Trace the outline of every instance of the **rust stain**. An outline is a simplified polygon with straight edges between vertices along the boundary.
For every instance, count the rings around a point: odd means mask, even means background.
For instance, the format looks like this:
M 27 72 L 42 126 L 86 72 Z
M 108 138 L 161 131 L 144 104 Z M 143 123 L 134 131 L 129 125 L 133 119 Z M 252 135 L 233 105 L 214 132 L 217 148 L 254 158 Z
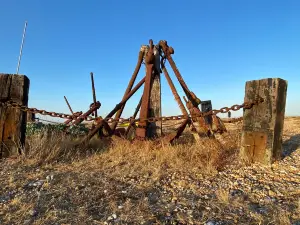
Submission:
M 258 162 L 265 163 L 265 159 L 267 144 L 267 134 L 264 132 L 244 132 L 244 136 L 242 146 L 243 146 L 245 150 L 245 154 L 247 158 L 250 162 Z
M 154 67 L 155 55 L 154 57 L 153 41 L 151 40 L 150 39 L 149 44 L 150 47 L 145 58 L 146 68 L 146 76 L 145 83 L 142 100 L 140 112 L 140 121 L 136 130 L 136 137 L 140 139 L 144 139 L 146 136 L 146 131 L 148 123 L 147 119 L 149 115 L 149 108 L 150 96 L 151 86 L 152 74 Z

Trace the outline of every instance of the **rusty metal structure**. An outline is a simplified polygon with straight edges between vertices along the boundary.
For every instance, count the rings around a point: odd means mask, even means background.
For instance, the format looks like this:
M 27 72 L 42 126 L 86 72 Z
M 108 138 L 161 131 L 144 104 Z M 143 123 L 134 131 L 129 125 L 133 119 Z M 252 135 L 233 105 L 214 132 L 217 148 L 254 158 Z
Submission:
M 227 113 L 231 111 L 237 111 L 241 109 L 249 109 L 265 100 L 258 96 L 254 101 L 234 105 L 230 107 L 224 107 L 218 110 L 215 109 L 202 112 L 199 107 L 201 100 L 189 89 L 177 67 L 172 57 L 174 53 L 174 49 L 168 45 L 167 41 L 161 40 L 158 44 L 154 45 L 152 40 L 149 40 L 149 45 L 142 47 L 139 52 L 136 66 L 121 101 L 103 118 L 97 115 L 97 110 L 101 108 L 101 104 L 96 98 L 96 94 L 93 73 L 91 75 L 93 102 L 84 114 L 82 111 L 74 113 L 66 97 L 64 98 L 72 115 L 61 113 L 51 112 L 34 108 L 29 108 L 12 101 L 0 102 L 0 105 L 4 105 L 8 107 L 17 108 L 25 112 L 66 119 L 65 123 L 67 132 L 69 127 L 78 125 L 84 121 L 93 121 L 93 125 L 89 132 L 82 141 L 82 144 L 87 143 L 96 133 L 100 139 L 114 135 L 122 136 L 131 140 L 143 140 L 150 139 L 149 134 L 149 124 L 158 121 L 176 121 L 180 122 L 178 128 L 170 133 L 161 135 L 163 140 L 171 143 L 181 136 L 187 126 L 189 126 L 192 132 L 199 137 L 215 138 L 213 134 L 227 132 L 224 123 L 239 122 L 244 118 L 232 118 L 231 120 L 223 121 L 216 115 L 219 113 Z M 151 87 L 155 74 L 164 74 L 168 84 L 177 103 L 182 115 L 174 116 L 170 116 L 150 117 L 149 107 Z M 126 119 L 121 118 L 122 114 L 127 102 L 142 86 L 144 85 L 143 93 L 137 106 L 132 116 Z M 179 95 L 166 67 L 166 62 L 168 61 L 179 83 L 185 94 L 183 98 L 185 105 Z M 142 64 L 146 65 L 146 75 L 134 86 Z M 160 61 L 158 63 L 154 55 L 154 50 L 159 52 Z M 129 123 L 127 129 L 118 127 L 121 123 Z M 137 117 L 139 112 L 139 119 Z
M 166 141 L 172 142 L 181 135 L 187 125 L 192 127 L 192 130 L 200 136 L 213 137 L 216 132 L 223 133 L 226 129 L 218 116 L 212 114 L 212 118 L 214 126 L 212 126 L 206 122 L 199 107 L 201 100 L 191 91 L 189 89 L 179 71 L 172 57 L 174 53 L 174 49 L 167 44 L 167 41 L 161 40 L 158 44 L 154 46 L 153 41 L 149 39 L 149 45 L 145 48 L 141 48 L 138 56 L 138 60 L 134 71 L 126 89 L 122 99 L 108 115 L 104 119 L 96 117 L 94 126 L 84 141 L 87 141 L 96 134 L 100 137 L 107 137 L 115 134 L 120 135 L 127 136 L 132 128 L 135 132 L 135 139 L 142 140 L 149 138 L 147 135 L 147 131 L 150 122 L 158 121 L 154 118 L 149 118 L 149 108 L 151 85 L 154 73 L 163 73 L 168 83 L 181 112 L 184 117 L 181 124 L 176 131 L 163 137 Z M 127 129 L 118 129 L 117 126 L 127 101 L 131 98 L 142 85 L 144 85 L 143 93 L 140 101 L 133 115 L 130 119 L 132 120 Z M 184 105 L 165 66 L 167 60 L 170 64 L 176 77 L 186 96 L 185 100 L 186 108 Z M 133 87 L 143 62 L 146 67 L 146 74 L 144 78 Z M 157 65 L 155 65 L 154 48 L 158 49 L 160 57 L 160 65 L 158 65 L 161 71 L 157 71 Z M 92 76 L 92 87 L 94 103 L 90 110 L 94 110 L 96 115 L 98 107 L 96 107 L 96 102 L 94 82 Z M 85 115 L 80 115 L 76 121 L 81 120 L 92 111 L 88 111 Z M 136 118 L 139 111 L 138 125 L 136 127 Z M 110 121 L 111 116 L 114 116 L 114 120 Z M 108 122 L 112 122 L 109 127 Z M 74 113 L 71 110 L 71 112 L 74 117 Z M 74 122 L 76 125 L 78 122 Z

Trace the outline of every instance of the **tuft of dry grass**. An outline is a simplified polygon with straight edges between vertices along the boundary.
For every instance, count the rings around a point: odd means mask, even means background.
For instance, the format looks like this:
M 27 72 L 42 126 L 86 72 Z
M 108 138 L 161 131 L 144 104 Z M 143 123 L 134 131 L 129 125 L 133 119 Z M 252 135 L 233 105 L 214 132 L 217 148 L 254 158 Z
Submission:
M 229 198 L 229 194 L 228 190 L 222 189 L 220 189 L 216 191 L 216 195 L 218 200 L 219 200 L 219 202 L 224 204 L 228 204 L 230 203 Z
M 78 161 L 78 164 L 89 162 L 87 166 L 92 169 L 92 167 L 104 170 L 111 170 L 116 175 L 120 175 L 128 173 L 146 174 L 144 173 L 160 174 L 167 170 L 190 171 L 200 170 L 205 173 L 211 174 L 215 173 L 228 163 L 228 158 L 235 154 L 238 148 L 237 142 L 231 138 L 229 142 L 223 144 L 217 139 L 203 139 L 196 143 L 192 143 L 181 140 L 184 144 L 178 144 L 172 145 L 161 142 L 161 143 L 151 141 L 135 142 L 130 142 L 124 139 L 116 137 L 105 139 L 94 138 L 90 141 L 89 145 L 82 148 L 75 147 L 80 140 L 75 140 L 70 137 L 55 132 L 48 135 L 43 134 L 29 137 L 24 152 L 23 160 L 39 165 L 60 162 Z
M 76 145 L 80 142 L 79 138 L 75 139 L 67 135 L 62 134 L 61 132 L 56 132 L 54 131 L 50 133 L 48 132 L 42 133 L 27 137 L 25 147 L 23 151 L 22 159 L 29 161 L 38 165 L 60 162 L 68 162 L 80 159 L 84 157 L 88 157 L 97 151 L 101 151 L 107 147 L 107 141 L 102 141 L 97 143 L 97 147 L 93 146 L 94 142 L 92 141 L 90 145 L 85 148 L 77 148 Z
M 87 146 L 75 147 L 79 140 L 57 133 L 45 134 L 28 137 L 23 156 L 18 160 L 7 160 L 0 164 L 0 201 L 2 196 L 6 197 L 12 192 L 12 199 L 3 198 L 5 203 L 0 206 L 0 223 L 5 224 L 40 224 L 195 224 L 204 224 L 208 221 L 221 222 L 228 224 L 289 224 L 299 218 L 300 202 L 289 200 L 290 196 L 283 192 L 284 199 L 282 205 L 277 205 L 280 199 L 267 198 L 258 196 L 267 185 L 263 181 L 263 171 L 255 168 L 241 167 L 237 159 L 240 142 L 240 125 L 230 125 L 234 128 L 222 135 L 216 135 L 215 139 L 203 138 L 195 142 L 191 141 L 194 136 L 187 132 L 173 145 L 156 141 L 132 142 L 116 137 L 101 139 L 93 138 Z M 28 184 L 37 181 L 43 181 L 43 185 L 34 187 Z M 292 180 L 290 179 L 288 188 L 292 188 Z M 253 185 L 247 181 L 256 181 Z M 270 169 L 269 174 L 274 174 Z

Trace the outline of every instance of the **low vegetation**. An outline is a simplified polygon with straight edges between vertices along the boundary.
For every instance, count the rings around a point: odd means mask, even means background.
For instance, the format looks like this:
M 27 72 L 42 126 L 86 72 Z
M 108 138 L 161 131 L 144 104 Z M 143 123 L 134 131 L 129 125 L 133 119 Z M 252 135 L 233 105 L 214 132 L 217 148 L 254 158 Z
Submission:
M 290 118 L 286 120 L 284 142 L 285 152 L 284 159 L 269 167 L 258 165 L 245 165 L 240 162 L 238 156 L 241 124 L 228 125 L 229 132 L 214 139 L 203 138 L 197 142 L 193 141 L 192 135 L 188 132 L 174 145 L 149 141 L 132 143 L 117 137 L 101 139 L 94 138 L 85 148 L 74 147 L 80 139 L 80 135 L 65 135 L 54 127 L 28 129 L 28 136 L 24 154 L 18 158 L 7 159 L 0 162 L 0 224 L 208 224 L 212 225 L 223 224 L 300 224 L 300 177 L 299 173 L 300 145 L 299 118 Z

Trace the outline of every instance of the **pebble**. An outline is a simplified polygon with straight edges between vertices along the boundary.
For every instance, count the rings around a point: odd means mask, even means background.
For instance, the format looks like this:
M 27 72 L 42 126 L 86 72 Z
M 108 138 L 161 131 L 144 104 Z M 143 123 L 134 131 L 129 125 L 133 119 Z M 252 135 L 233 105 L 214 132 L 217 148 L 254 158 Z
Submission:
M 268 191 L 268 195 L 272 197 L 276 195 L 276 193 L 274 191 L 270 190 Z
M 75 188 L 75 190 L 78 190 L 76 191 L 81 190 L 85 188 L 85 185 L 77 185 Z
M 219 224 L 213 221 L 209 221 L 204 224 L 206 225 L 216 225 Z
M 8 196 L 0 196 L 0 203 L 7 203 L 10 199 L 10 197 Z
M 293 199 L 299 191 L 300 177 L 298 173 L 299 169 L 299 160 L 292 159 L 292 157 L 287 157 L 282 161 L 278 162 L 271 167 L 261 166 L 256 164 L 242 167 L 236 166 L 227 166 L 224 170 L 213 175 L 203 175 L 197 171 L 191 173 L 191 171 L 171 173 L 155 180 L 152 182 L 148 175 L 133 178 L 128 176 L 124 181 L 128 183 L 132 182 L 137 186 L 143 184 L 146 186 L 151 181 L 151 185 L 156 189 L 144 192 L 141 198 L 146 201 L 142 203 L 150 207 L 152 212 L 157 212 L 163 219 L 168 220 L 166 224 L 178 223 L 179 217 L 183 217 L 183 224 L 197 224 L 196 218 L 203 213 L 207 218 L 212 218 L 204 224 L 211 225 L 227 224 L 229 222 L 217 221 L 217 218 L 223 218 L 233 222 L 237 217 L 249 214 L 249 210 L 258 214 L 266 214 L 270 208 L 268 204 L 272 204 L 275 206 L 283 207 L 292 201 L 294 204 L 297 199 Z M 239 201 L 238 196 L 247 199 L 242 206 L 230 204 L 225 207 L 223 212 L 219 211 L 218 199 L 215 194 L 215 190 L 229 190 L 229 203 L 232 201 Z M 113 193 L 113 198 L 120 196 L 123 201 L 125 193 L 135 194 L 134 191 L 139 189 L 127 188 L 123 186 L 119 188 L 111 187 L 107 190 L 103 190 L 104 194 L 109 192 Z M 111 224 L 121 220 L 121 216 L 118 218 L 116 213 L 110 212 L 106 222 L 103 224 Z M 44 180 L 36 180 L 28 183 L 26 187 L 39 187 L 43 186 Z M 7 203 L 11 200 L 10 195 L 1 193 L 0 199 L 0 203 Z M 45 177 L 48 182 L 54 179 L 53 173 Z M 79 190 L 84 189 L 85 185 L 76 185 L 74 189 Z M 35 189 L 29 191 L 25 190 L 24 194 L 36 194 Z M 37 215 L 35 209 L 27 212 L 32 216 Z M 119 210 L 123 209 L 124 205 L 116 205 Z M 117 199 L 118 204 L 123 204 L 120 199 Z M 249 207 L 249 202 L 257 202 Z M 129 201 L 131 196 L 126 196 Z M 86 184 L 88 189 L 90 184 Z M 112 197 L 107 194 L 107 198 Z M 11 190 L 9 188 L 5 191 Z
M 109 221 L 113 220 L 113 218 L 114 217 L 110 216 L 106 219 Z
M 42 186 L 43 186 L 44 182 L 44 180 L 36 180 L 38 181 L 33 181 L 28 183 L 28 184 L 25 185 L 25 189 L 27 187 L 38 187 L 38 188 Z
M 34 209 L 30 210 L 28 211 L 30 212 L 28 212 L 30 216 L 35 216 L 39 213 Z
M 49 182 L 49 181 L 53 180 L 54 176 L 55 175 L 48 175 L 46 178 L 47 182 Z

